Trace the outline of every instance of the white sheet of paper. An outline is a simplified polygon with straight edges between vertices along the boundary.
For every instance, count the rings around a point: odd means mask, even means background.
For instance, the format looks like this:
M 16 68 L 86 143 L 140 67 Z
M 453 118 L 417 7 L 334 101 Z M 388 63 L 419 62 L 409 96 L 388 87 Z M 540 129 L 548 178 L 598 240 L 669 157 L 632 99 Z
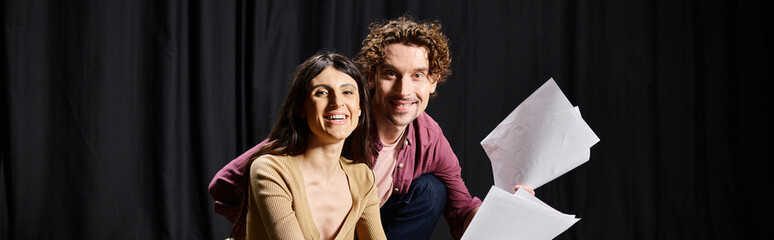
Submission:
M 565 231 L 580 219 L 574 216 L 562 213 L 552 208 L 524 190 L 517 191 L 512 195 L 494 185 L 490 190 L 481 206 L 462 237 L 462 240 L 490 239 L 495 240 L 499 239 L 518 240 L 522 239 L 531 240 L 552 239 Z
M 492 163 L 495 186 L 505 189 L 512 193 L 514 185 L 522 185 L 535 189 L 573 169 L 589 160 L 590 156 L 590 148 L 600 140 L 581 117 L 579 109 L 571 104 L 553 79 L 550 79 L 526 99 L 493 130 L 481 143 Z

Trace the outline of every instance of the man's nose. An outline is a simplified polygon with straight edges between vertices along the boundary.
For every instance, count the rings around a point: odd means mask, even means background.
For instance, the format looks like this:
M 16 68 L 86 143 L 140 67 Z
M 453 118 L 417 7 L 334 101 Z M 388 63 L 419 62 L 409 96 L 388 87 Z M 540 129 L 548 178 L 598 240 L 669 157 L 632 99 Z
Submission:
M 404 77 L 398 77 L 397 81 L 396 79 L 396 84 L 394 88 L 395 93 L 399 94 L 401 96 L 408 96 L 411 94 L 413 86 L 410 78 Z

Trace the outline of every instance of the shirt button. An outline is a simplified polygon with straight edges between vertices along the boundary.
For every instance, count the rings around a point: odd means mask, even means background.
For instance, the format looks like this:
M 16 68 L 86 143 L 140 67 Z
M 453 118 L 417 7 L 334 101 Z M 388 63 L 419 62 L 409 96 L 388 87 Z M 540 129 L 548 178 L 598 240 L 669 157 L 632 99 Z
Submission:
M 398 188 L 394 188 L 394 191 L 397 192 L 400 190 Z
M 409 141 L 407 138 L 405 141 L 405 145 L 409 145 Z
M 402 163 L 401 163 L 397 165 L 399 166 L 397 167 L 401 168 L 405 165 Z

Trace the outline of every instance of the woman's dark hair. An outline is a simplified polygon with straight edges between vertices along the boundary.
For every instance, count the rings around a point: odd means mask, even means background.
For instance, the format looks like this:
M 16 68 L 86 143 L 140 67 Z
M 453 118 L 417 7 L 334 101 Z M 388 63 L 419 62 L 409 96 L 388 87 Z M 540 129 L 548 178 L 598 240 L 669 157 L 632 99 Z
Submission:
M 314 55 L 298 66 L 287 96 L 281 106 L 279 118 L 269 136 L 268 141 L 260 150 L 251 156 L 244 170 L 243 174 L 245 181 L 245 185 L 249 189 L 250 176 L 249 172 L 252 162 L 258 157 L 265 154 L 294 156 L 302 154 L 306 149 L 307 141 L 310 131 L 307 121 L 301 115 L 306 100 L 311 90 L 311 81 L 325 69 L 331 67 L 348 75 L 356 81 L 359 94 L 361 112 L 357 127 L 346 139 L 342 151 L 342 156 L 357 162 L 365 162 L 373 154 L 371 146 L 371 111 L 370 96 L 367 79 L 361 73 L 356 63 L 345 57 L 335 53 L 322 52 Z M 241 203 L 242 210 L 234 224 L 231 235 L 236 239 L 245 239 L 248 193 L 244 192 Z

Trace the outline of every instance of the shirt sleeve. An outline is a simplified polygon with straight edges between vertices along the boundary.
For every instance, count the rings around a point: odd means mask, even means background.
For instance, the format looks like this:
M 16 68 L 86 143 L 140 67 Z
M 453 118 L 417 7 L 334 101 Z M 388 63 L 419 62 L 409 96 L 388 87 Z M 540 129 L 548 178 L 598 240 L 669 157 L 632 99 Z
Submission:
M 372 239 L 381 240 L 386 240 L 386 238 L 383 227 L 381 223 L 380 210 L 380 200 L 377 195 L 377 189 L 374 185 L 374 177 L 372 172 L 365 167 L 364 170 L 369 172 L 370 188 L 366 194 L 364 200 L 367 204 L 363 213 L 357 223 L 356 228 L 356 234 L 358 235 L 358 239 L 368 240 Z
M 250 171 L 251 203 L 257 207 L 250 210 L 257 209 L 265 229 L 267 236 L 271 239 L 304 239 L 303 233 L 293 208 L 293 198 L 286 181 L 284 177 L 290 175 L 282 171 L 286 171 L 274 161 L 269 160 L 265 155 L 256 159 L 251 166 Z
M 449 225 L 452 236 L 456 239 L 460 239 L 464 232 L 464 223 L 468 215 L 472 210 L 481 205 L 481 199 L 471 196 L 461 176 L 461 169 L 458 159 L 452 150 L 447 140 L 438 128 L 437 138 L 434 139 L 434 146 L 429 149 L 433 156 L 427 160 L 434 161 L 433 173 L 447 188 L 447 199 L 444 211 L 444 215 Z
M 261 148 L 268 140 L 265 140 L 233 160 L 221 169 L 213 178 L 208 188 L 210 194 L 214 201 L 214 211 L 219 214 L 225 217 L 232 223 L 237 219 L 241 211 L 240 204 L 247 191 L 244 173 L 249 158 Z

